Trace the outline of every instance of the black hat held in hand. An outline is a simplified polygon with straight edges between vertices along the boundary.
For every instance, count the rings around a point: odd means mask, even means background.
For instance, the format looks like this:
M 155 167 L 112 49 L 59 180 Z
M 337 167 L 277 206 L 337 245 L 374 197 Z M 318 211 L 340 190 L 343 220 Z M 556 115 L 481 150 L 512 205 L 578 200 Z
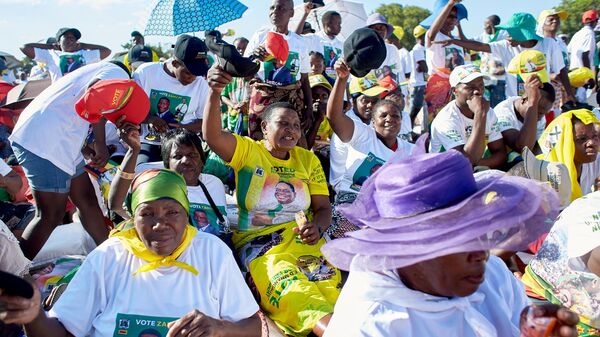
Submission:
M 208 48 L 211 52 L 218 56 L 220 66 L 228 73 L 234 77 L 247 77 L 255 75 L 258 71 L 260 67 L 259 63 L 255 62 L 250 58 L 246 58 L 241 55 L 233 45 L 229 44 L 222 40 L 221 33 L 217 31 L 208 31 L 205 36 L 205 41 Z
M 346 40 L 343 48 L 344 58 L 351 69 L 351 74 L 357 77 L 364 77 L 373 69 L 378 69 L 382 64 L 386 57 L 386 48 L 384 40 L 373 30 L 369 28 L 361 28 L 354 31 Z

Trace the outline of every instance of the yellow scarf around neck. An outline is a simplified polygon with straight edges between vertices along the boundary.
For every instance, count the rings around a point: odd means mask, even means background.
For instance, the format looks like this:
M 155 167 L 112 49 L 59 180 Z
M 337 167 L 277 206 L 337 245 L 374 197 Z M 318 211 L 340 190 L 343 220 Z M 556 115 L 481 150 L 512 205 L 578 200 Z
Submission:
M 147 262 L 149 262 L 136 270 L 132 275 L 153 270 L 163 266 L 167 267 L 172 266 L 176 266 L 188 271 L 198 276 L 198 272 L 193 266 L 176 260 L 189 245 L 198 232 L 197 229 L 189 225 L 187 225 L 180 245 L 168 256 L 161 256 L 156 254 L 146 247 L 146 245 L 140 240 L 134 227 L 122 230 L 113 230 L 110 235 L 112 237 L 117 237 L 124 246 L 129 252 Z

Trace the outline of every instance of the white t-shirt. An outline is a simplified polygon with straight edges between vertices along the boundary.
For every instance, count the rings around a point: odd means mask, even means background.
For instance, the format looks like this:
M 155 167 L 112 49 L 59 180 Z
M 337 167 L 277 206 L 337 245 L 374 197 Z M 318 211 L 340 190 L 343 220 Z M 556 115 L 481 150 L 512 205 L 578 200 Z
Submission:
M 75 174 L 76 167 L 83 159 L 81 152 L 90 124 L 76 113 L 74 105 L 85 92 L 94 79 L 106 80 L 111 79 L 129 79 L 127 73 L 117 65 L 107 62 L 100 62 L 78 69 L 69 76 L 58 80 L 36 97 L 21 114 L 9 139 L 38 156 L 48 160 L 65 172 L 71 175 Z
M 499 75 L 494 75 L 493 72 L 500 70 L 497 68 L 506 66 L 502 62 L 498 57 L 494 57 L 491 53 L 480 52 L 479 54 L 481 59 L 480 65 L 481 71 L 489 76 L 491 80 L 505 80 L 506 76 L 505 74 Z M 504 30 L 500 30 L 495 34 L 491 35 L 484 32 L 480 35 L 474 38 L 474 40 L 483 43 L 487 43 L 505 40 L 508 36 L 508 33 Z M 489 82 L 490 85 L 495 85 L 495 82 Z M 487 86 L 488 84 L 488 80 L 484 80 Z
M 188 124 L 198 120 L 202 119 L 204 107 L 208 96 L 209 87 L 206 81 L 203 77 L 199 76 L 190 84 L 186 85 L 181 84 L 176 78 L 171 76 L 164 71 L 162 61 L 142 64 L 133 74 L 133 78 L 144 90 L 147 93 L 150 100 L 150 114 L 159 116 L 164 119 L 167 123 L 175 123 Z M 142 124 L 142 128 L 141 139 L 143 143 L 152 144 L 160 144 L 160 136 L 150 132 L 147 124 Z
M 281 34 L 288 43 L 289 49 L 289 54 L 285 65 L 277 69 L 274 60 L 262 62 L 258 74 L 259 78 L 267 83 L 279 86 L 284 86 L 295 83 L 300 80 L 302 72 L 308 74 L 310 71 L 309 48 L 304 38 L 290 30 L 287 35 Z M 265 43 L 268 32 L 273 30 L 259 30 L 252 36 L 246 49 L 245 56 L 248 57 L 254 52 L 254 50 Z
M 133 275 L 145 262 L 125 249 L 118 238 L 110 238 L 90 253 L 64 293 L 49 313 L 49 317 L 56 317 L 70 333 L 76 336 L 107 337 L 117 336 L 120 330 L 141 329 L 139 323 L 173 321 L 195 309 L 210 317 L 236 322 L 254 315 L 259 309 L 238 268 L 230 249 L 217 237 L 205 233 L 199 232 L 177 260 L 193 266 L 199 273 L 196 275 L 177 266 L 163 267 Z M 160 328 L 162 324 L 154 324 L 146 324 L 146 328 Z
M 551 38 L 545 38 L 537 43 L 533 48 L 524 48 L 520 46 L 512 47 L 509 41 L 506 40 L 490 43 L 491 53 L 500 59 L 504 65 L 509 65 L 511 60 L 523 51 L 528 50 L 537 50 L 545 54 L 547 62 L 547 69 L 549 74 L 558 74 L 565 66 L 563 56 L 560 48 L 557 42 Z M 517 84 L 517 75 L 506 72 L 506 90 L 505 88 L 506 97 L 521 96 L 524 94 L 524 83 Z
M 465 64 L 465 57 L 463 48 L 457 45 L 453 44 L 447 46 L 443 46 L 440 44 L 432 44 L 427 47 L 426 57 L 429 73 L 430 74 L 436 74 L 445 78 L 448 78 L 451 71 L 457 66 Z M 435 37 L 434 41 L 442 41 L 449 40 L 450 37 L 440 32 Z
M 377 171 L 395 152 L 387 147 L 379 140 L 373 127 L 366 125 L 361 121 L 354 120 L 354 129 L 352 138 L 347 144 L 347 153 L 346 160 L 344 164 L 345 170 L 341 181 L 336 187 L 336 192 L 342 191 L 349 192 L 358 193 L 367 178 Z M 396 151 L 406 157 L 411 155 L 415 145 L 408 142 L 398 137 L 398 147 Z
M 340 138 L 334 133 L 331 138 L 330 145 L 330 170 L 329 181 L 330 185 L 334 188 L 334 190 L 338 191 L 337 185 L 341 182 L 345 169 L 346 159 L 348 152 L 348 147 L 347 143 L 342 142 Z M 364 123 L 356 113 L 352 109 L 345 113 L 349 117 L 354 121 Z
M 219 230 L 218 218 L 205 195 L 200 185 L 196 186 L 187 186 L 188 196 L 190 203 L 190 218 L 193 225 L 201 230 L 215 233 L 214 230 Z M 227 218 L 227 205 L 224 185 L 219 178 L 209 174 L 201 174 L 200 180 L 205 186 L 213 201 L 224 218 Z M 206 228 L 210 224 L 212 228 Z
M 580 178 L 580 186 L 582 190 L 583 195 L 587 194 L 592 193 L 592 189 L 594 186 L 595 181 L 600 175 L 600 155 L 598 155 L 595 161 L 590 163 L 586 163 L 582 165 L 582 170 Z
M 455 99 L 444 107 L 433 120 L 431 128 L 431 133 L 430 152 L 433 153 L 443 152 L 467 143 L 473 128 L 474 120 L 463 115 L 456 104 Z M 485 140 L 486 144 L 502 139 L 502 135 L 500 131 L 494 110 L 490 108 L 486 117 Z
M 386 43 L 386 57 L 382 64 L 378 69 L 372 70 L 377 78 L 380 79 L 388 75 L 392 75 L 393 78 L 398 84 L 405 81 L 406 79 L 402 61 L 398 49 L 394 45 Z
M 523 127 L 523 123 L 517 118 L 517 112 L 515 111 L 514 104 L 516 100 L 521 99 L 521 98 L 517 96 L 515 97 L 510 97 L 505 100 L 501 102 L 494 108 L 494 112 L 497 118 L 498 122 L 499 131 L 503 132 L 509 129 L 514 129 L 519 130 Z M 536 139 L 539 139 L 544 130 L 545 130 L 546 124 L 545 118 L 543 118 L 537 122 L 536 135 Z
M 343 41 L 336 36 L 332 39 L 322 31 L 312 34 L 302 35 L 307 40 L 309 51 L 316 51 L 321 53 L 324 57 L 325 71 L 327 75 L 333 78 L 336 78 L 336 73 L 333 67 L 338 58 L 342 55 L 343 49 Z
M 418 43 L 414 45 L 414 46 L 409 55 L 410 57 L 411 66 L 410 85 L 413 87 L 421 86 L 425 86 L 426 84 L 424 73 L 417 71 L 418 62 L 426 60 L 426 48 Z
M 594 31 L 591 27 L 587 25 L 574 34 L 568 46 L 568 50 L 570 54 L 570 69 L 576 69 L 580 68 L 584 66 L 582 59 L 582 54 L 585 52 L 589 52 L 588 56 L 590 61 L 590 65 L 594 66 L 594 57 L 596 49 L 596 44 Z
M 326 337 L 416 337 L 433 336 L 456 337 L 479 337 L 483 336 L 506 337 L 520 337 L 519 322 L 521 310 L 529 304 L 523 285 L 517 280 L 498 257 L 490 256 L 485 273 L 485 280 L 472 295 L 465 297 L 445 298 L 427 294 L 407 288 L 402 282 L 396 271 L 372 272 L 362 271 L 352 262 L 349 277 L 336 303 L 333 316 L 324 335 Z
M 85 65 L 98 62 L 101 60 L 99 50 L 81 50 L 74 52 L 66 52 L 55 50 L 44 49 L 38 48 L 34 48 L 34 60 L 36 61 L 45 63 L 50 74 L 51 80 L 53 83 L 63 76 L 76 70 Z

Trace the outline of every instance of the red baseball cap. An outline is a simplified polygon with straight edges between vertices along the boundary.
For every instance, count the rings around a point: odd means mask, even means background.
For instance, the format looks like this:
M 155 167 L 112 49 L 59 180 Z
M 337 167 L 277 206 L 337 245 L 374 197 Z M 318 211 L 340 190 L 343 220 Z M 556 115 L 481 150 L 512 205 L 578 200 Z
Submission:
M 122 116 L 125 115 L 125 121 L 136 124 L 140 124 L 148 115 L 150 107 L 150 103 L 147 95 L 141 87 L 133 80 L 116 79 L 118 80 L 100 80 L 87 90 L 85 94 L 76 102 L 75 109 L 80 116 L 91 123 L 97 123 L 102 116 L 114 123 Z
M 589 10 L 585 12 L 584 12 L 582 16 L 582 21 L 583 23 L 587 23 L 592 22 L 598 20 L 598 14 L 597 10 Z
M 278 66 L 281 66 L 285 64 L 288 58 L 289 54 L 289 46 L 283 35 L 273 32 L 268 32 L 265 43 L 265 48 L 267 52 L 271 55 L 277 60 Z

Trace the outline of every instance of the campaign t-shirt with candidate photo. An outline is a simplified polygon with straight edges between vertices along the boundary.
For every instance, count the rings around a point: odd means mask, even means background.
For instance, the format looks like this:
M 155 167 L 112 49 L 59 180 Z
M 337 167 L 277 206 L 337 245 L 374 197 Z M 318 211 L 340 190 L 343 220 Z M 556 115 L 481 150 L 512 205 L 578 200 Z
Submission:
M 262 62 L 257 76 L 266 83 L 274 85 L 279 87 L 294 84 L 299 81 L 302 73 L 310 73 L 309 50 L 305 40 L 299 35 L 289 30 L 287 35 L 280 34 L 287 41 L 289 49 L 289 55 L 285 64 L 279 67 L 274 59 Z M 273 30 L 260 30 L 253 35 L 249 42 L 244 56 L 248 57 L 253 54 L 254 50 L 265 43 L 267 38 L 267 34 Z
M 34 60 L 46 64 L 51 80 L 53 83 L 63 76 L 76 70 L 88 64 L 99 62 L 101 59 L 99 50 L 81 50 L 73 52 L 66 52 L 55 50 L 37 48 L 33 48 L 35 53 Z
M 448 78 L 452 70 L 457 66 L 465 64 L 464 53 L 463 47 L 453 44 L 446 46 L 436 43 L 425 46 L 427 47 L 426 60 L 430 75 L 436 74 L 445 78 Z M 449 40 L 451 37 L 440 32 L 439 31 L 434 40 L 435 42 Z
M 264 228 L 268 226 L 286 223 L 295 220 L 295 213 L 309 209 L 311 201 L 311 195 L 329 195 L 325 176 L 319 160 L 313 153 L 297 146 L 289 152 L 289 159 L 284 160 L 273 157 L 267 150 L 261 141 L 255 141 L 247 137 L 235 135 L 237 142 L 236 150 L 230 164 L 236 175 L 236 194 L 239 211 L 238 230 L 243 231 L 250 231 Z
M 208 95 L 208 86 L 205 79 L 199 76 L 190 84 L 186 85 L 181 84 L 176 78 L 167 74 L 163 68 L 164 62 L 155 62 L 142 64 L 133 74 L 133 79 L 144 89 L 150 100 L 150 115 L 158 116 L 169 124 L 188 124 L 201 119 L 203 115 L 203 111 Z M 146 124 L 142 124 L 141 140 L 143 143 L 160 145 L 160 135 Z

